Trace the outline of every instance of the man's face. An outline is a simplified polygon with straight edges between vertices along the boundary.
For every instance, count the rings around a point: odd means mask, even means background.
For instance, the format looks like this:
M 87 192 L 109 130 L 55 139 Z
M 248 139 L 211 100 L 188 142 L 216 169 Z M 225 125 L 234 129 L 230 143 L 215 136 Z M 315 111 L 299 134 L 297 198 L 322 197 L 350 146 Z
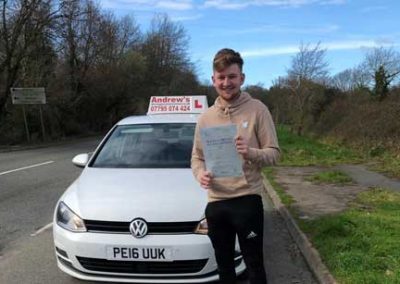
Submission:
M 227 101 L 234 99 L 240 92 L 240 87 L 244 82 L 245 76 L 240 70 L 239 66 L 236 64 L 232 64 L 226 68 L 221 71 L 214 70 L 212 78 L 213 84 L 219 96 L 220 96 Z

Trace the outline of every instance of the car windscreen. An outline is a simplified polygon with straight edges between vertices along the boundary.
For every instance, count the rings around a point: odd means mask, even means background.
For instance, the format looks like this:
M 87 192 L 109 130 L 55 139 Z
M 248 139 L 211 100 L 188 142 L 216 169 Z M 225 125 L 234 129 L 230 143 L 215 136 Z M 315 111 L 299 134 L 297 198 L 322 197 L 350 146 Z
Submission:
M 194 123 L 167 123 L 163 124 L 146 124 L 124 125 L 117 126 L 102 147 L 91 164 L 91 167 L 112 168 L 189 168 L 192 148 L 195 125 Z

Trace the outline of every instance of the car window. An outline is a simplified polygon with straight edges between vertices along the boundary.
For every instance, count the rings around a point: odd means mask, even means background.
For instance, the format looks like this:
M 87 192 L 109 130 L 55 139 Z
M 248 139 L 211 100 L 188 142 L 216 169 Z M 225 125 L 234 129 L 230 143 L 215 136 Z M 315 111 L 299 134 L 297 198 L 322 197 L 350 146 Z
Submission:
M 129 125 L 123 125 L 116 127 L 111 135 L 103 145 L 90 166 L 95 167 L 120 168 L 186 168 L 190 167 L 190 162 L 195 125 L 194 123 L 169 123 L 167 124 L 151 124 Z

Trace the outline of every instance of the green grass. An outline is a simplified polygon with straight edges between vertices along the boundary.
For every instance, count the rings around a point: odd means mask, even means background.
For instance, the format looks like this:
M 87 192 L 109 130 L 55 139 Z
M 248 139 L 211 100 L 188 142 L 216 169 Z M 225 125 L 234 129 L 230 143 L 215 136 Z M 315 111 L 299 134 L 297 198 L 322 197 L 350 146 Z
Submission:
M 322 165 L 332 165 L 340 163 L 354 163 L 359 162 L 362 160 L 360 155 L 347 148 L 336 145 L 330 145 L 321 143 L 309 137 L 296 135 L 290 132 L 288 128 L 284 126 L 277 126 L 277 133 L 280 146 L 282 153 L 281 160 L 279 165 L 288 166 L 299 166 Z
M 400 284 L 400 194 L 382 189 L 374 189 L 361 193 L 345 212 L 326 216 L 315 219 L 302 220 L 298 218 L 291 205 L 295 202 L 276 181 L 274 177 L 274 169 L 264 169 L 264 173 L 276 190 L 282 201 L 292 213 L 301 228 L 308 236 L 321 255 L 322 259 L 339 283 L 344 284 Z M 373 169 L 400 177 L 400 157 L 387 152 L 352 150 L 341 146 L 321 143 L 309 137 L 293 135 L 286 127 L 277 127 L 278 137 L 282 153 L 281 166 L 307 166 L 311 165 L 328 166 L 340 163 L 351 163 L 368 162 L 373 165 Z M 328 171 L 311 176 L 310 180 L 314 182 L 344 184 L 350 181 L 348 177 L 339 172 Z
M 310 236 L 313 243 L 321 255 L 325 263 L 338 281 L 343 284 L 352 283 L 363 283 L 367 284 L 384 283 L 400 283 L 400 194 L 379 189 L 376 189 L 360 194 L 358 198 L 346 212 L 337 215 L 327 216 L 315 220 L 299 221 L 300 226 L 305 233 Z
M 372 161 L 374 161 L 374 163 L 370 168 L 373 170 L 384 173 L 390 176 L 400 178 L 400 154 L 397 155 L 393 153 L 387 152 L 386 152 L 380 156 L 378 156 L 372 157 Z
M 268 167 L 263 169 L 263 172 L 266 177 L 271 184 L 274 189 L 277 193 L 283 204 L 290 210 L 290 206 L 294 201 L 294 200 L 290 195 L 286 194 L 286 193 L 282 186 L 276 182 L 273 168 Z
M 332 143 L 332 139 L 329 143 L 323 143 L 309 137 L 296 135 L 290 132 L 287 126 L 278 125 L 277 130 L 278 139 L 282 152 L 282 156 L 279 165 L 286 166 L 300 166 L 323 165 L 328 166 L 343 163 L 357 163 L 368 162 L 371 169 L 395 177 L 400 178 L 400 154 L 387 151 L 379 147 L 369 149 L 365 149 L 357 147 L 350 148 Z
M 305 179 L 308 181 L 318 184 L 325 183 L 336 184 L 341 185 L 350 184 L 353 182 L 351 178 L 346 174 L 340 171 L 335 170 L 331 171 L 328 171 L 317 173 Z

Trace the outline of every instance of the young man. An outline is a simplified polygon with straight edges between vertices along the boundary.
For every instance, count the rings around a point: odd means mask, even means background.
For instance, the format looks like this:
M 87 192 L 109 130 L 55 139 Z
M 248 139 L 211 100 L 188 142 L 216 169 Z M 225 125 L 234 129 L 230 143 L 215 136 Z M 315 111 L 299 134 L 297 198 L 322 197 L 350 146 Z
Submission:
M 279 157 L 280 152 L 273 122 L 267 107 L 260 101 L 252 98 L 249 94 L 241 91 L 241 87 L 246 77 L 242 71 L 243 61 L 239 53 L 229 49 L 222 49 L 214 56 L 212 81 L 218 95 L 214 105 L 201 115 L 196 128 L 191 163 L 194 175 L 204 189 L 208 191 L 209 202 L 205 213 L 208 224 L 208 233 L 214 248 L 221 284 L 233 284 L 236 280 L 234 257 L 235 237 L 238 236 L 239 242 L 244 260 L 248 270 L 250 284 L 267 284 L 263 259 L 263 208 L 261 194 L 263 187 L 261 172 L 262 167 L 275 164 Z M 235 141 L 236 149 L 242 158 L 242 166 L 244 175 L 239 177 L 213 177 L 212 173 L 206 170 L 202 144 L 200 137 L 200 129 L 207 127 L 219 126 L 229 124 L 236 124 L 238 131 Z

